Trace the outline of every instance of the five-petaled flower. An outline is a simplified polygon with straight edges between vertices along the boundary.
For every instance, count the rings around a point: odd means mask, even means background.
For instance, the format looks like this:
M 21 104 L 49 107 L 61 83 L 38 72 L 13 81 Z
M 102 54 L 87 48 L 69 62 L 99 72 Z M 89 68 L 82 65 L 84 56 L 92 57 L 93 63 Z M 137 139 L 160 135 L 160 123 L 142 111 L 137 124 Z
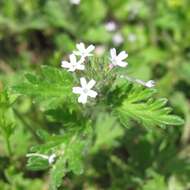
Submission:
M 96 81 L 92 79 L 93 80 L 91 80 L 87 83 L 86 79 L 83 77 L 79 79 L 81 80 L 80 81 L 81 87 L 73 87 L 73 93 L 77 94 L 81 94 L 80 95 L 78 99 L 78 102 L 84 104 L 88 103 L 87 102 L 88 96 L 94 98 L 99 94 L 96 92 L 97 91 L 91 90 L 96 83 Z
M 110 64 L 110 68 L 114 67 L 115 66 L 125 67 L 129 64 L 128 63 L 124 61 L 128 56 L 128 54 L 124 51 L 120 52 L 117 56 L 116 49 L 114 48 L 110 50 L 110 55 L 111 55 L 110 59 L 111 63 Z
M 83 66 L 84 58 L 81 58 L 78 62 L 76 56 L 73 54 L 72 54 L 69 56 L 70 62 L 66 61 L 62 61 L 61 66 L 61 67 L 66 68 L 69 70 L 67 71 L 74 72 L 76 70 L 84 70 L 85 68 L 84 64 Z
M 81 56 L 81 58 L 85 58 L 90 56 L 94 56 L 93 55 L 91 52 L 95 49 L 95 46 L 93 45 L 91 45 L 86 48 L 85 49 L 85 44 L 84 43 L 80 43 L 76 45 L 77 51 L 73 51 L 74 54 L 78 56 Z

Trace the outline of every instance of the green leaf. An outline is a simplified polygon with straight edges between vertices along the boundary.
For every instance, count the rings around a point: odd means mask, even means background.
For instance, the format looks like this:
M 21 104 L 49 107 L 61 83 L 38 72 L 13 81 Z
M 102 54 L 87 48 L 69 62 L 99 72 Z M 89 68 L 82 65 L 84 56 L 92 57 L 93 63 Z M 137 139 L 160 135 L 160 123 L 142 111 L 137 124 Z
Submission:
M 153 178 L 146 181 L 147 182 L 143 185 L 142 190 L 156 190 L 159 186 L 159 190 L 168 190 L 167 184 L 165 183 L 164 176 L 162 176 L 158 174 L 154 174 Z
M 150 98 L 154 95 L 155 91 L 156 90 L 148 89 L 143 89 L 139 87 L 134 87 L 129 93 L 127 97 L 123 102 L 121 106 L 117 108 L 117 113 L 121 119 L 122 123 L 125 123 L 125 119 L 127 121 L 130 119 L 137 121 L 141 123 L 146 127 L 153 126 L 157 126 L 164 127 L 167 125 L 181 125 L 184 123 L 182 119 L 180 117 L 170 114 L 172 108 L 166 107 L 167 100 L 163 98 L 161 99 L 154 99 Z
M 100 148 L 103 147 L 105 148 L 106 147 L 110 148 L 115 146 L 116 144 L 117 146 L 117 139 L 122 136 L 124 132 L 122 128 L 121 127 L 118 122 L 117 122 L 115 117 L 107 114 L 99 114 L 99 115 L 96 122 L 95 127 L 95 132 L 96 138 L 95 143 L 93 149 L 95 151 Z
M 60 187 L 62 183 L 62 179 L 64 176 L 66 172 L 66 159 L 64 155 L 57 160 L 55 166 L 54 164 L 52 170 L 51 168 L 50 177 L 50 186 L 49 190 L 56 190 Z
M 109 42 L 111 38 L 111 34 L 110 33 L 106 31 L 105 27 L 103 26 L 97 27 L 97 26 L 93 28 L 92 27 L 87 30 L 83 35 L 83 39 L 89 41 L 93 43 L 105 43 Z
M 72 171 L 76 174 L 82 174 L 83 172 L 83 164 L 84 148 L 85 142 L 77 139 L 75 141 L 71 142 L 67 148 L 66 155 L 66 156 L 68 160 L 68 169 Z
M 19 84 L 13 87 L 14 92 L 18 93 L 18 94 L 30 96 L 45 109 L 49 109 L 61 106 L 65 103 L 69 103 L 71 104 L 74 100 L 72 92 L 72 79 L 68 72 L 61 70 L 63 69 L 52 68 L 54 67 L 43 66 L 45 67 L 42 67 L 40 76 L 37 76 L 33 74 L 29 73 L 25 75 L 25 77 L 27 81 Z
M 79 8 L 81 18 L 84 23 L 85 20 L 85 24 L 89 24 L 90 25 L 99 23 L 105 18 L 107 10 L 106 11 L 106 7 L 103 1 L 99 0 L 90 0 L 92 1 L 87 0 L 83 0 L 80 5 Z M 95 12 L 91 10 L 96 10 Z
M 14 116 L 11 108 L 11 104 L 10 99 L 8 95 L 7 91 L 4 91 L 0 93 L 0 131 L 6 139 L 10 139 L 9 138 L 12 134 L 14 131 L 15 126 L 14 121 Z

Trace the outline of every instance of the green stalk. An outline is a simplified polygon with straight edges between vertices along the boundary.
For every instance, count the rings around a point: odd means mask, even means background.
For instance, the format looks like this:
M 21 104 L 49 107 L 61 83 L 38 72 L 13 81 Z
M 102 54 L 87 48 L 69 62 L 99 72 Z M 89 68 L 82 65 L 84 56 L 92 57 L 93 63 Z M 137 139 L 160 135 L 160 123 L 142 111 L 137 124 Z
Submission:
M 6 140 L 7 151 L 9 156 L 13 155 L 12 154 L 12 151 L 10 143 L 9 137 L 6 137 L 5 141 Z

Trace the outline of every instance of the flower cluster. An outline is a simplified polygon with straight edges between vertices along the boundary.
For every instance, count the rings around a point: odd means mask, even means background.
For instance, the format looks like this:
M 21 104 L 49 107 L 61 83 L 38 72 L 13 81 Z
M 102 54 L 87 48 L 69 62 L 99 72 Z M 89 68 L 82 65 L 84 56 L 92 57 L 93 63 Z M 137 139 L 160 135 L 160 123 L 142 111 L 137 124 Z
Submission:
M 78 70 L 82 71 L 85 70 L 85 63 L 87 58 L 93 56 L 93 52 L 95 48 L 94 44 L 87 47 L 86 47 L 84 43 L 80 43 L 76 45 L 76 50 L 72 52 L 72 53 L 69 57 L 69 61 L 67 61 L 63 60 L 61 63 L 61 67 L 66 69 L 70 72 L 74 72 Z M 82 86 L 73 87 L 72 91 L 73 91 L 74 94 L 79 94 L 78 101 L 79 103 L 86 104 L 88 100 L 88 97 L 95 98 L 97 97 L 98 93 L 91 89 L 95 86 L 96 82 L 93 78 L 89 81 L 86 80 L 86 78 L 82 77 L 80 79 L 80 85 Z M 109 62 L 109 67 L 110 71 L 113 67 L 125 67 L 129 64 L 124 60 L 128 57 L 128 54 L 124 51 L 119 52 L 121 53 L 117 53 L 116 49 L 112 48 L 110 51 Z M 141 80 L 135 79 L 133 79 L 127 76 L 120 76 L 120 78 L 125 78 L 130 81 L 135 82 L 136 82 L 149 88 L 153 87 L 155 85 L 154 81 L 150 80 L 152 81 L 145 82 Z

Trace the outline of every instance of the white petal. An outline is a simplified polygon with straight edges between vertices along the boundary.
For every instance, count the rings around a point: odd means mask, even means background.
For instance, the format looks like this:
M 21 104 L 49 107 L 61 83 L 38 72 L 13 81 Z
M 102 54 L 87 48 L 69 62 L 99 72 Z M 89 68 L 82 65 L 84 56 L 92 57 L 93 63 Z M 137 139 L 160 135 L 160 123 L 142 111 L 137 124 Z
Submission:
M 92 79 L 92 80 L 89 81 L 87 85 L 87 88 L 90 89 L 96 84 L 96 81 Z
M 117 62 L 117 65 L 121 67 L 125 67 L 129 64 L 126 62 L 120 61 L 122 62 Z
M 123 60 L 127 58 L 128 56 L 128 54 L 124 51 L 123 51 L 119 53 L 118 58 L 121 60 Z
M 55 160 L 56 156 L 57 155 L 53 154 L 49 156 L 48 160 L 49 164 L 52 164 Z
M 149 81 L 145 83 L 145 86 L 149 88 L 151 88 L 155 86 L 155 81 L 151 80 L 149 80 Z
M 78 64 L 76 67 L 77 70 L 85 70 L 85 66 L 81 64 Z
M 62 61 L 61 63 L 61 67 L 66 68 L 70 68 L 71 66 L 71 64 L 70 63 L 66 61 Z
M 78 56 L 81 56 L 81 52 L 77 51 L 73 51 L 73 55 L 74 54 Z
M 84 88 L 88 87 L 87 86 L 87 82 L 85 78 L 83 77 L 81 77 L 80 80 L 81 86 Z
M 79 64 L 84 63 L 85 59 L 86 58 L 82 57 L 81 58 L 78 62 Z
M 78 94 L 82 94 L 83 93 L 83 89 L 80 87 L 73 87 L 72 90 L 73 93 Z
M 87 102 L 87 95 L 85 94 L 81 94 L 78 99 L 78 102 L 84 104 Z
M 95 48 L 95 46 L 94 45 L 90 45 L 86 50 L 88 53 L 92 52 Z
M 74 54 L 72 54 L 68 57 L 70 57 L 70 62 L 74 64 L 75 63 L 77 62 L 76 57 Z
M 115 47 L 114 49 L 113 47 L 110 51 L 111 57 L 114 58 L 117 56 L 116 51 Z
M 93 90 L 89 90 L 88 92 L 88 96 L 93 97 L 91 98 L 95 98 L 98 94 L 97 92 Z
M 82 43 L 77 44 L 76 46 L 79 51 L 84 51 L 85 49 L 85 47 L 84 43 L 80 42 Z
M 77 69 L 76 68 L 72 66 L 73 67 L 70 67 L 68 71 L 73 72 Z

